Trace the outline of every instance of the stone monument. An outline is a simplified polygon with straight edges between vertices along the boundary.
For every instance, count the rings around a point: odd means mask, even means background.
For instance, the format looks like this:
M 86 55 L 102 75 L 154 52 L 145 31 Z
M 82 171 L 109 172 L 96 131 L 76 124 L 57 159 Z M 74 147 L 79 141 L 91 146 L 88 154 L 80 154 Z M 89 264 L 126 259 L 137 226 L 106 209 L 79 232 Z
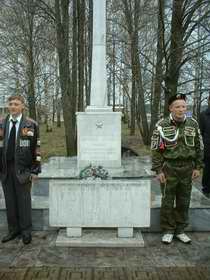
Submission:
M 106 62 L 106 0 L 93 0 L 93 51 L 92 62 L 91 89 L 90 106 L 87 107 L 85 112 L 78 112 L 77 115 L 78 157 L 78 167 L 80 169 L 90 164 L 95 165 L 101 165 L 107 168 L 117 168 L 121 167 L 121 112 L 112 112 L 112 107 L 107 106 L 107 85 Z
M 57 227 L 66 227 L 65 231 L 61 230 L 56 241 L 57 246 L 143 246 L 144 244 L 140 231 L 134 232 L 134 228 L 150 227 L 150 181 L 147 179 L 131 180 L 123 176 L 123 168 L 121 168 L 121 112 L 112 112 L 112 108 L 107 105 L 106 50 L 106 0 L 93 0 L 93 44 L 91 94 L 90 106 L 87 107 L 85 112 L 77 112 L 77 138 L 78 143 L 77 168 L 78 172 L 85 167 L 90 165 L 97 166 L 101 165 L 108 170 L 110 177 L 108 180 L 78 180 L 78 176 L 68 178 L 67 173 L 65 177 L 56 177 L 50 179 L 49 202 L 50 207 L 49 216 L 50 225 Z M 94 234 L 85 232 L 86 228 L 97 228 Z M 110 229 L 100 234 L 101 228 Z M 117 234 L 110 230 L 117 227 Z

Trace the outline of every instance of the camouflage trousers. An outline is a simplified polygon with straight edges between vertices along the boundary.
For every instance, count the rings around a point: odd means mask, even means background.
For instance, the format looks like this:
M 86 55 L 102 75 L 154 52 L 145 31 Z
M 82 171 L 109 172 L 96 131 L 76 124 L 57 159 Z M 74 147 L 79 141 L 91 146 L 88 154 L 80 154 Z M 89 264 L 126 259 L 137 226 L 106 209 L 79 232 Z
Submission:
M 163 171 L 166 177 L 166 184 L 161 184 L 162 199 L 161 203 L 160 218 L 160 225 L 163 232 L 174 232 L 177 234 L 183 232 L 185 228 L 188 224 L 188 213 L 190 202 L 192 186 L 192 175 L 193 165 L 191 161 L 185 162 L 178 162 L 175 160 L 172 162 L 166 162 L 164 165 Z

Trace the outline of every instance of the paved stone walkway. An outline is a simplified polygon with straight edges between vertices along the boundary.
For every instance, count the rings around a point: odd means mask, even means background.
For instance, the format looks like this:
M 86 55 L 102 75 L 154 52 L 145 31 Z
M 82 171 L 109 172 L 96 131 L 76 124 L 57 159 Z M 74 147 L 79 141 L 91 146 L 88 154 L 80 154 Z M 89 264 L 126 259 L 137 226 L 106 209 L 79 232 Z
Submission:
M 144 269 L 112 268 L 95 268 L 97 269 L 89 268 L 81 268 L 77 269 L 73 268 L 53 268 L 46 267 L 42 268 L 12 269 L 2 269 L 0 272 L 0 280 L 28 280 L 34 279 L 45 280 L 49 279 L 54 280 L 95 280 L 110 280 L 114 279 L 119 280 L 184 280 L 208 280 L 208 272 L 207 268 L 203 267 L 171 268 L 158 268 L 151 270 Z
M 170 245 L 165 245 L 160 242 L 161 235 L 158 233 L 143 233 L 145 244 L 145 248 L 67 248 L 55 247 L 56 232 L 33 232 L 33 241 L 29 246 L 24 246 L 21 240 L 15 240 L 4 244 L 0 243 L 0 280 L 22 280 L 37 279 L 42 280 L 53 279 L 85 279 L 100 279 L 135 280 L 139 279 L 176 280 L 182 279 L 197 280 L 203 280 L 210 279 L 210 232 L 196 233 L 188 233 L 193 241 L 191 245 L 185 245 L 176 240 Z M 6 233 L 0 230 L 0 239 Z

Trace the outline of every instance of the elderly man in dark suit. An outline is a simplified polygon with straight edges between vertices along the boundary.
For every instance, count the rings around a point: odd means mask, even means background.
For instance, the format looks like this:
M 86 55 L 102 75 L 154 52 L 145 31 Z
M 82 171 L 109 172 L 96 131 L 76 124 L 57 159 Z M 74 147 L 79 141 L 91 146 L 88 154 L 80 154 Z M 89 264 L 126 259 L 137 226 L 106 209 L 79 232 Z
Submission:
M 9 115 L 5 118 L 0 119 L 0 174 L 5 197 L 8 227 L 9 233 L 3 237 L 2 242 L 7 242 L 14 239 L 21 234 L 24 245 L 25 244 L 29 244 L 32 240 L 31 233 L 32 224 L 31 213 L 31 189 L 32 181 L 36 179 L 39 172 L 41 172 L 40 161 L 41 160 L 40 153 L 40 145 L 38 124 L 33 120 L 24 116 L 23 112 L 24 108 L 24 97 L 17 95 L 9 97 L 8 104 Z
M 200 128 L 203 139 L 204 147 L 204 167 L 202 180 L 202 184 L 203 188 L 202 189 L 203 194 L 208 198 L 210 198 L 210 96 L 209 94 L 208 101 L 208 107 L 205 111 L 201 112 L 200 117 Z

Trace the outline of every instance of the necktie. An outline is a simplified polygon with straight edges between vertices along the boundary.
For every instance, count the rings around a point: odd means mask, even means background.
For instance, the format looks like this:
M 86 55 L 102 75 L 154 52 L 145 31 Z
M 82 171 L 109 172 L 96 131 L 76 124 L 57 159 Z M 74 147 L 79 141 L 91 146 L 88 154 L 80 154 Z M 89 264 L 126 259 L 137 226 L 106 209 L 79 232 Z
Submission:
M 10 133 L 8 141 L 7 152 L 7 161 L 14 161 L 15 150 L 16 136 L 16 125 L 17 121 L 11 120 L 12 124 L 13 123 Z

